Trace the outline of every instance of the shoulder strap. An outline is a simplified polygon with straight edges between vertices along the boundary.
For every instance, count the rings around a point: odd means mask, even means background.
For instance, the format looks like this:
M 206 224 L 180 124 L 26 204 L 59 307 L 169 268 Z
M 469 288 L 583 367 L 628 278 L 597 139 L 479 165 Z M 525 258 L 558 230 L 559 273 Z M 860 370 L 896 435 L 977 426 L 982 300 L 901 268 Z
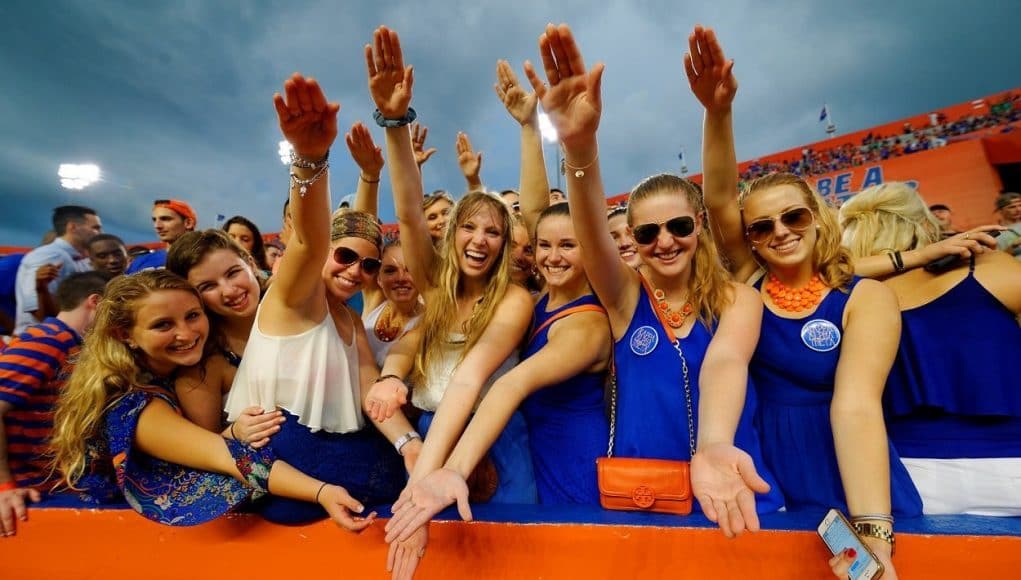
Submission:
M 605 310 L 602 306 L 594 304 L 584 304 L 565 309 L 555 314 L 534 330 L 531 334 L 528 340 L 529 345 L 533 341 L 540 332 L 548 327 L 553 323 L 572 314 L 580 312 L 598 312 L 606 314 Z

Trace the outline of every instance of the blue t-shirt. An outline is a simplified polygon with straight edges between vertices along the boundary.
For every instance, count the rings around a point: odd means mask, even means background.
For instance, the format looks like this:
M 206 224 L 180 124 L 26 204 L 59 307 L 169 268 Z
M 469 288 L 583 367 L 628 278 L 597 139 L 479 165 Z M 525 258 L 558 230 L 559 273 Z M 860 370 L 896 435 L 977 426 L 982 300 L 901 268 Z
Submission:
M 167 260 L 167 249 L 159 249 L 144 255 L 139 256 L 133 259 L 125 272 L 128 275 L 136 273 L 144 270 L 164 268 Z

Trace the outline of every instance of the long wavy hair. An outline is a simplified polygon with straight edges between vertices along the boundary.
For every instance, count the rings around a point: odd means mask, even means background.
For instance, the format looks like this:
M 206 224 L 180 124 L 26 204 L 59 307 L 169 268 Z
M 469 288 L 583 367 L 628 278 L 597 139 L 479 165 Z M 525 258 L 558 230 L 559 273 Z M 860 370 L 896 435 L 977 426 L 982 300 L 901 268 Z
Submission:
M 800 177 L 790 173 L 774 173 L 753 180 L 741 192 L 739 198 L 743 226 L 747 225 L 744 221 L 744 208 L 748 198 L 756 193 L 778 186 L 789 185 L 798 189 L 805 204 L 815 216 L 817 227 L 816 241 L 812 253 L 812 270 L 818 273 L 821 279 L 828 287 L 838 289 L 846 292 L 853 277 L 854 271 L 851 253 L 841 245 L 841 236 L 840 227 L 833 212 L 820 195 Z
M 903 182 L 891 182 L 867 188 L 851 198 L 841 207 L 839 214 L 840 223 L 843 229 L 843 244 L 854 257 L 865 257 L 885 252 L 914 250 L 937 241 L 939 237 L 939 224 L 915 189 Z
M 450 333 L 461 333 L 466 335 L 465 345 L 459 356 L 458 363 L 470 351 L 493 318 L 497 305 L 502 301 L 510 284 L 511 246 L 511 215 L 506 204 L 496 195 L 484 192 L 472 192 L 467 194 L 455 205 L 447 227 L 443 243 L 439 248 L 438 264 L 431 281 L 431 288 L 425 292 L 425 311 L 418 325 L 422 330 L 422 345 L 415 357 L 413 381 L 418 384 L 428 375 L 427 371 L 443 351 L 442 345 L 448 342 Z M 495 262 L 488 273 L 484 291 L 480 302 L 474 307 L 471 317 L 461 326 L 456 325 L 458 305 L 463 299 L 464 283 L 458 253 L 455 247 L 455 236 L 458 229 L 466 220 L 487 209 L 493 212 L 500 225 L 502 244 Z
M 270 270 L 266 260 L 265 243 L 262 234 L 256 225 L 251 220 L 239 215 L 232 217 L 223 224 L 222 231 L 228 232 L 231 225 L 238 224 L 243 226 L 250 230 L 253 238 L 253 247 L 250 253 L 256 264 L 259 269 L 265 271 Z
M 722 312 L 733 300 L 730 275 L 721 260 L 720 254 L 713 238 L 708 216 L 703 200 L 701 189 L 691 181 L 671 174 L 660 174 L 646 178 L 633 188 L 629 197 L 627 212 L 627 221 L 629 228 L 634 226 L 633 209 L 647 199 L 662 195 L 683 196 L 696 214 L 696 218 L 701 224 L 693 260 L 691 264 L 692 271 L 689 277 L 688 299 L 701 321 L 711 328 Z
M 86 470 L 86 442 L 96 435 L 106 411 L 121 397 L 135 389 L 146 386 L 143 376 L 146 371 L 143 362 L 144 353 L 132 351 L 124 342 L 136 323 L 135 318 L 139 302 L 154 292 L 176 290 L 190 293 L 201 304 L 200 296 L 186 280 L 167 270 L 145 270 L 130 276 L 119 276 L 109 283 L 105 295 L 98 308 L 93 328 L 86 336 L 72 373 L 56 404 L 51 445 L 54 468 L 61 474 L 62 483 L 73 489 Z M 210 340 L 205 346 L 208 355 Z

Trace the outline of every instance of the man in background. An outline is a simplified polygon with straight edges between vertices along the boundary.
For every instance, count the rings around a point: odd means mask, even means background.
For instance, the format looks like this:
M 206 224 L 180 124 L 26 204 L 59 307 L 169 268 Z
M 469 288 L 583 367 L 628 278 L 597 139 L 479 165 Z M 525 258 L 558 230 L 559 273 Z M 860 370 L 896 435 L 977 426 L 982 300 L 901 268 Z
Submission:
M 154 201 L 152 213 L 152 222 L 158 238 L 169 247 L 186 233 L 195 230 L 197 223 L 197 217 L 191 206 L 184 201 L 171 199 L 163 199 Z M 167 248 L 163 248 L 138 257 L 132 261 L 126 273 L 131 274 L 144 270 L 161 268 L 165 267 L 167 255 Z

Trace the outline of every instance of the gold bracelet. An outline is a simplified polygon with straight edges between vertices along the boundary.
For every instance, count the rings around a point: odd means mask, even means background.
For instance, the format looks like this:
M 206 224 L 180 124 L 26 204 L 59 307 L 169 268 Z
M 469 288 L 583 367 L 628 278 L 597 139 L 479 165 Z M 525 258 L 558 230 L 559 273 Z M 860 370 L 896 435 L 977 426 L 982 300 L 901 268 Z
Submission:
M 580 167 L 574 167 L 567 163 L 566 156 L 564 162 L 565 167 L 574 171 L 574 176 L 577 178 L 581 178 L 585 176 L 585 170 L 593 166 L 598 160 L 599 156 L 597 151 L 596 157 L 592 161 L 585 165 Z
M 891 531 L 876 524 L 865 522 L 855 522 L 853 525 L 858 534 L 863 537 L 870 537 L 880 539 L 891 545 L 891 556 L 895 551 L 895 536 Z

